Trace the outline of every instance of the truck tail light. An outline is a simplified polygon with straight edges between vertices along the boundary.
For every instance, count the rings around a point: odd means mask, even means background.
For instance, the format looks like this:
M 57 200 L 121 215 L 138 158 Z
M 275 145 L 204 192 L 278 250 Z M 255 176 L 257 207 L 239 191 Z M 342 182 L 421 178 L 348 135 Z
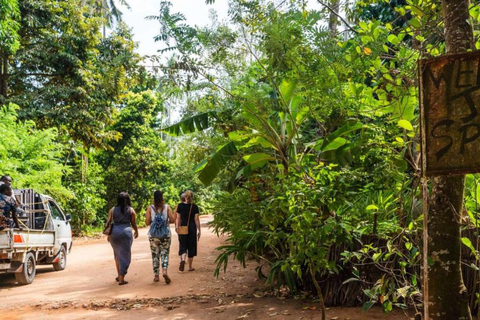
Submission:
M 15 234 L 13 237 L 14 244 L 15 243 L 23 243 L 24 241 L 23 237 L 24 236 L 20 235 Z

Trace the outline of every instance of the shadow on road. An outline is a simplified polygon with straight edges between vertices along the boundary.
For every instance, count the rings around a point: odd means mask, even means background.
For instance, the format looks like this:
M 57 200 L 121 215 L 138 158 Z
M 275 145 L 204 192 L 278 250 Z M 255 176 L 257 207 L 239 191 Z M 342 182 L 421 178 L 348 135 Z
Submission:
M 14 287 L 21 286 L 16 282 L 14 274 L 0 274 L 0 290 L 3 289 L 13 288 Z M 50 273 L 54 273 L 56 272 L 51 265 L 46 265 L 44 266 L 37 266 L 36 273 L 37 275 L 42 274 Z

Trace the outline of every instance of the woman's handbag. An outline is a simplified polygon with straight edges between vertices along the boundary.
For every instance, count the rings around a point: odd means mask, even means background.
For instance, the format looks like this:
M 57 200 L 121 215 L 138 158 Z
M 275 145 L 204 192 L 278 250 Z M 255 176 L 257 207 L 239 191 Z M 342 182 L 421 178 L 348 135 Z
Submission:
M 180 235 L 188 235 L 189 231 L 189 223 L 191 215 L 191 211 L 192 211 L 193 204 L 191 204 L 191 208 L 190 209 L 188 218 L 187 222 L 187 226 L 178 226 L 177 233 Z
M 177 233 L 180 235 L 187 235 L 188 233 L 188 226 L 179 226 L 177 230 Z

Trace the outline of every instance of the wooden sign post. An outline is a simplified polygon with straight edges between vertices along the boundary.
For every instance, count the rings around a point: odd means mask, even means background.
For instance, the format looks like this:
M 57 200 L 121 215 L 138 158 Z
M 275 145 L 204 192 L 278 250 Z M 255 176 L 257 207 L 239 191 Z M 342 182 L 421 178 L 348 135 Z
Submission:
M 422 166 L 424 181 L 423 195 L 424 199 L 423 276 L 424 315 L 426 320 L 449 319 L 471 319 L 468 304 L 466 289 L 463 283 L 460 265 L 461 242 L 460 223 L 462 212 L 464 181 L 464 174 L 480 172 L 480 117 L 478 107 L 480 107 L 480 51 L 445 56 L 419 61 L 420 96 L 421 118 Z M 432 177 L 432 188 L 430 196 L 426 182 L 428 177 Z
M 480 172 L 480 116 L 478 108 L 480 107 L 480 51 L 455 55 L 450 55 L 419 61 L 421 120 L 422 158 L 422 168 L 425 176 L 452 174 L 460 174 Z

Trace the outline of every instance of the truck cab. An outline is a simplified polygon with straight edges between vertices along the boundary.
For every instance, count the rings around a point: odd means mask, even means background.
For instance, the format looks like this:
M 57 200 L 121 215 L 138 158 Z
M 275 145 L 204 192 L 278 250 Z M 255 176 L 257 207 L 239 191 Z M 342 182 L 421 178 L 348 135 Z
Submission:
M 65 215 L 53 198 L 45 195 L 38 195 L 41 200 L 43 204 L 43 211 L 46 216 L 42 216 L 37 222 L 36 228 L 40 229 L 43 228 L 42 223 L 44 223 L 47 225 L 44 229 L 55 231 L 56 236 L 55 249 L 58 251 L 63 246 L 68 254 L 71 250 L 72 244 L 72 234 L 70 222 L 71 218 L 69 215 Z

